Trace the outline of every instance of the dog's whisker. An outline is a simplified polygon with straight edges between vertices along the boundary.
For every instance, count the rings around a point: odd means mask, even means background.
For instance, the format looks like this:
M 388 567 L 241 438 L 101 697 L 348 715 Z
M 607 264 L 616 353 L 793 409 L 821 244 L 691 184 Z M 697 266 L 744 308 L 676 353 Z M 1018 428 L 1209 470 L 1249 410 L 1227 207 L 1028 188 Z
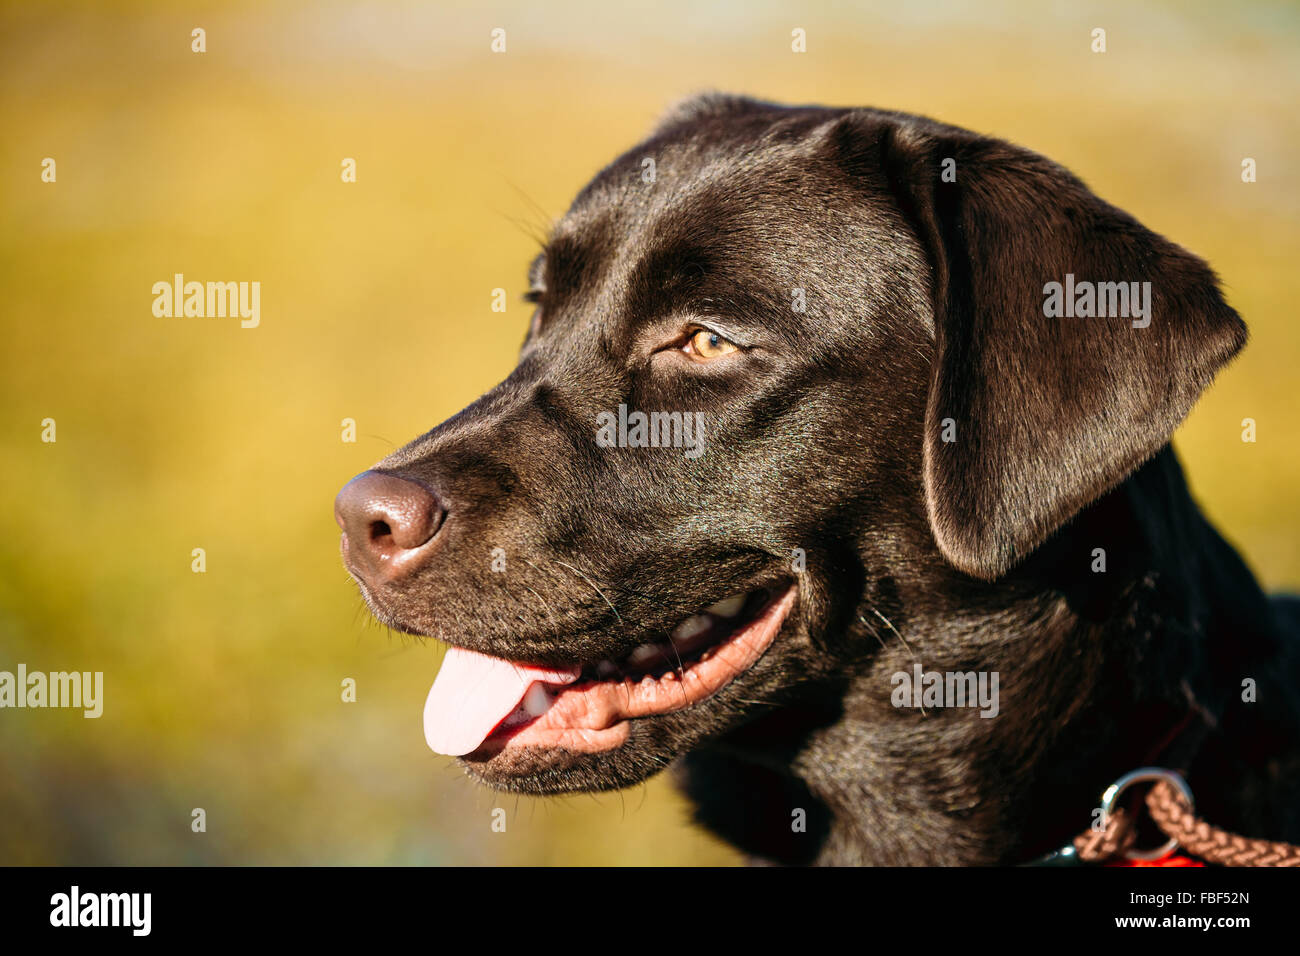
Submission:
M 920 663 L 919 659 L 896 628 L 894 626 L 891 621 L 875 608 L 873 606 L 871 610 L 898 638 L 908 652 L 913 658 L 916 663 Z
M 917 665 L 921 664 L 919 657 L 915 654 L 902 636 L 890 621 L 880 612 L 872 606 L 871 611 L 886 624 L 899 640 Z M 873 634 L 881 644 L 882 649 L 887 649 L 885 644 L 873 627 L 859 614 L 859 619 L 870 628 Z M 929 716 L 922 703 L 920 710 L 922 716 Z
M 530 586 L 524 583 L 524 588 L 534 595 L 541 604 L 553 628 L 557 628 L 558 626 L 549 604 L 542 596 L 542 595 Z
M 536 240 L 541 248 L 545 247 L 549 234 L 554 228 L 556 220 L 548 211 L 515 182 L 506 179 L 507 183 L 514 193 L 525 203 L 538 221 L 531 224 L 531 228 L 538 231 L 529 233 L 530 237 Z
M 661 608 L 666 608 L 670 606 L 667 602 L 653 596 L 645 592 L 625 586 L 606 582 L 601 582 L 604 586 L 616 591 L 639 598 L 649 603 Z
M 558 574 L 548 566 L 540 566 L 531 561 L 526 558 L 521 558 L 529 567 L 540 575 L 544 575 L 555 584 L 556 588 L 562 593 L 566 593 L 566 586 L 568 579 Z M 563 564 L 563 562 L 556 561 L 557 564 Z M 586 583 L 590 584 L 590 580 Z
M 867 621 L 862 615 L 858 615 L 859 620 L 879 642 L 883 650 L 887 650 L 887 645 L 874 626 Z
M 592 579 L 579 569 L 562 561 L 557 561 L 556 563 L 572 571 L 588 583 L 601 597 L 613 612 L 618 623 L 622 626 L 623 622 L 617 609 L 604 592 Z

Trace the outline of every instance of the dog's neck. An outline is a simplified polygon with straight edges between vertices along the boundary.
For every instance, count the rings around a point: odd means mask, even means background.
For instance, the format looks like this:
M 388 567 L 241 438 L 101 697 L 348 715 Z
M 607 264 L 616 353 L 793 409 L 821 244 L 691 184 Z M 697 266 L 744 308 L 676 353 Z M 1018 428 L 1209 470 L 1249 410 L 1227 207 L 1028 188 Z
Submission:
M 1293 702 L 1300 661 L 1278 636 L 1268 602 L 1240 560 L 1203 519 L 1189 497 L 1172 451 L 1166 449 L 1119 488 L 1081 515 L 1012 577 L 986 586 L 946 577 L 898 583 L 894 615 L 870 604 L 861 610 L 875 650 L 838 686 L 810 687 L 787 707 L 757 720 L 683 760 L 685 786 L 701 821 L 757 858 L 789 863 L 888 864 L 979 864 L 1024 862 L 1067 843 L 1090 825 L 1103 788 L 1130 769 L 1164 760 L 1186 770 L 1201 813 L 1221 827 L 1278 840 L 1300 837 L 1299 765 L 1300 719 Z M 917 663 L 926 672 L 998 673 L 999 703 L 996 717 L 977 707 L 916 709 L 894 695 L 900 674 L 914 675 Z M 1096 565 L 1098 547 L 1105 552 L 1106 570 L 1079 576 L 1073 562 Z

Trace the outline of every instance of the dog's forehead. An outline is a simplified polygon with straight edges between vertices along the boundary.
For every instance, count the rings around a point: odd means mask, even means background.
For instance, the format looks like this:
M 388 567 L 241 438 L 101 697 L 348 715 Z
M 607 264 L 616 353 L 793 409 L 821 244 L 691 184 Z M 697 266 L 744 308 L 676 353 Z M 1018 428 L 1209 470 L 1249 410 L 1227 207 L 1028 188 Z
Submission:
M 682 121 L 665 126 L 609 164 L 581 191 L 556 230 L 557 235 L 571 235 L 582 231 L 593 220 L 620 211 L 629 220 L 643 220 L 696 201 L 719 187 L 748 201 L 776 201 L 812 177 L 818 165 L 813 161 L 824 151 L 827 135 L 836 117 L 828 111 L 773 108 L 762 113 Z
M 764 107 L 753 111 L 670 122 L 609 165 L 582 191 L 556 229 L 530 275 L 535 286 L 547 289 L 557 310 L 578 304 L 585 316 L 623 316 L 630 322 L 671 311 L 721 310 L 740 321 L 762 321 L 798 336 L 810 315 L 788 308 L 795 294 L 836 306 L 814 308 L 830 341 L 833 329 L 849 337 L 861 334 L 860 314 L 918 291 L 926 281 L 923 256 L 909 232 L 881 164 L 878 130 L 885 120 L 873 112 Z
M 863 200 L 871 191 L 860 181 L 852 183 L 843 166 L 838 129 L 847 112 L 840 110 L 764 107 L 752 111 L 692 118 L 668 124 L 608 165 L 582 191 L 554 229 L 546 251 L 535 263 L 532 278 L 540 285 L 548 263 L 558 284 L 608 278 L 654 261 L 717 265 L 740 257 L 756 268 L 768 263 L 791 265 L 801 252 L 812 256 L 828 242 L 846 239 L 850 232 L 862 239 L 882 223 Z M 853 173 L 861 179 L 861 165 Z

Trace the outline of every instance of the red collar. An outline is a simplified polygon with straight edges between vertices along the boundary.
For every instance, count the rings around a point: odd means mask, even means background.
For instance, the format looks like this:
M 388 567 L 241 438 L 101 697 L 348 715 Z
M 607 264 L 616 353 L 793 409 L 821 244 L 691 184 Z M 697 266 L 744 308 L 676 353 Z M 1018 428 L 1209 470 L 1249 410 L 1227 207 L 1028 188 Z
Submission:
M 1206 864 L 1175 853 L 1159 860 L 1148 861 L 1121 859 L 1112 861 L 1104 865 L 1108 867 L 1204 867 Z

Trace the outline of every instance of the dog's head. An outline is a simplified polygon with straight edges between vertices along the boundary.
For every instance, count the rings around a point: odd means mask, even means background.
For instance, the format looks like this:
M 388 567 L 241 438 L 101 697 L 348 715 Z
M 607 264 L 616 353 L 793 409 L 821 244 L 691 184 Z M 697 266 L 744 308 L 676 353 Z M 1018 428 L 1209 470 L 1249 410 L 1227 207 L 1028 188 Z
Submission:
M 650 138 L 607 167 L 581 193 L 529 273 L 536 310 L 515 372 L 487 395 L 350 483 L 337 502 L 345 558 L 377 618 L 404 631 L 438 637 L 452 646 L 425 710 L 430 742 L 495 786 L 531 792 L 614 788 L 645 779 L 683 752 L 854 668 L 880 647 L 860 622 L 894 621 L 900 579 L 957 591 L 1005 576 L 1076 514 L 1160 448 L 1246 334 L 1203 263 L 1098 199 L 1066 171 L 1029 151 L 926 120 L 883 111 L 785 107 L 712 95 L 674 109 Z

